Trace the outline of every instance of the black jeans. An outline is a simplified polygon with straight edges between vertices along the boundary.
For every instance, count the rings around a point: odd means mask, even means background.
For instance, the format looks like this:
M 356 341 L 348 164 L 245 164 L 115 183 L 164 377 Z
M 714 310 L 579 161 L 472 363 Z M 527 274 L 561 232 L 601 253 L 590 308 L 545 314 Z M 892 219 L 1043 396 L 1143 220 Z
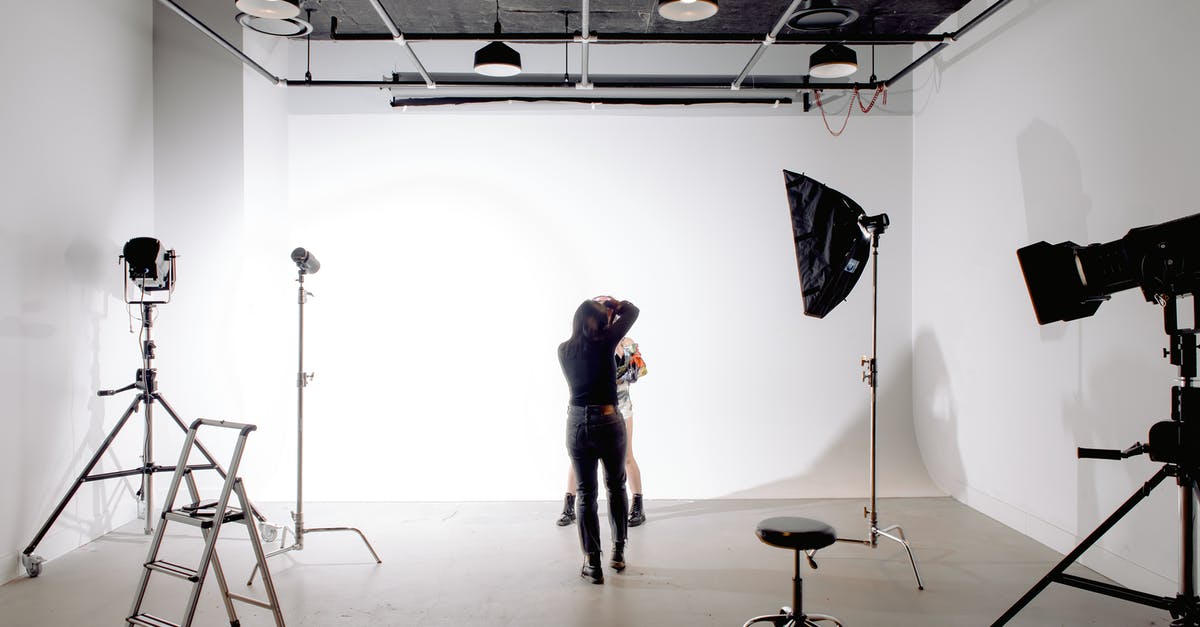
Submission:
M 624 542 L 627 536 L 628 502 L 625 487 L 626 478 L 625 465 L 627 442 L 624 421 L 618 410 L 604 416 L 600 407 L 569 406 L 567 426 L 566 443 L 577 480 L 577 506 L 581 547 L 585 553 L 599 552 L 601 548 L 597 506 L 598 480 L 597 462 L 603 463 L 613 541 Z

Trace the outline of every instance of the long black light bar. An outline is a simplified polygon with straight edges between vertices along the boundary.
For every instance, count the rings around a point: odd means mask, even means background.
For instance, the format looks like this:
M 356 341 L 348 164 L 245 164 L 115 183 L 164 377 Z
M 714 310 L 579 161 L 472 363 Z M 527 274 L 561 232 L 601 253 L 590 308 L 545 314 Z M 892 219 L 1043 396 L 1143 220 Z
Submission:
M 775 91 L 825 91 L 872 90 L 893 85 L 1006 5 L 1012 0 L 997 0 L 956 32 L 940 34 L 851 36 L 817 35 L 781 35 L 771 38 L 771 44 L 819 44 L 833 42 L 864 45 L 910 45 L 918 43 L 937 43 L 930 50 L 888 79 L 857 83 L 812 82 L 806 79 L 774 82 L 753 77 L 749 87 L 739 82 L 742 77 L 722 77 L 722 85 L 714 85 L 711 78 L 680 77 L 669 82 L 646 82 L 640 77 L 618 76 L 587 76 L 591 84 L 604 87 L 608 93 L 581 94 L 573 97 L 552 97 L 556 101 L 599 103 L 619 101 L 623 104 L 663 104 L 667 101 L 745 103 L 786 102 Z M 605 33 L 602 37 L 592 32 L 586 39 L 577 34 L 555 33 L 504 33 L 501 37 L 491 33 L 465 34 L 403 34 L 397 29 L 395 34 L 336 34 L 336 19 L 331 24 L 331 38 L 349 40 L 397 40 L 415 59 L 415 54 L 407 44 L 411 42 L 453 41 L 464 40 L 478 41 L 501 40 L 525 43 L 666 44 L 763 44 L 764 36 L 751 34 L 661 34 L 651 38 L 641 33 Z M 392 80 L 377 81 L 288 79 L 275 76 L 171 0 L 158 0 L 272 83 L 298 87 L 343 87 L 393 89 L 422 84 L 431 92 L 441 89 L 495 89 L 502 86 L 515 90 L 564 86 L 560 75 L 551 87 L 543 78 L 533 77 L 502 80 L 465 78 L 461 75 L 448 74 L 443 77 L 422 72 L 418 82 L 403 74 L 393 74 Z M 543 100 L 511 94 L 506 98 L 491 92 L 475 95 L 437 96 L 457 104 L 474 101 L 491 102 L 502 100 Z M 631 97 L 613 92 L 648 89 L 679 90 L 676 96 Z M 393 99 L 393 106 L 413 104 L 420 98 Z M 722 87 L 728 92 L 720 95 L 697 92 Z

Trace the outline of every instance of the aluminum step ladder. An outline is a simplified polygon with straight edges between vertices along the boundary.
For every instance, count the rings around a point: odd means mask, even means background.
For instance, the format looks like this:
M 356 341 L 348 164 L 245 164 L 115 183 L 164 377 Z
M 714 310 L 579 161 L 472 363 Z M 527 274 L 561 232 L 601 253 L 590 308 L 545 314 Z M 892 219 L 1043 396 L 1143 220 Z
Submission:
M 286 627 L 266 561 L 255 519 L 241 479 L 237 474 L 248 434 L 256 429 L 256 425 L 201 419 L 193 422 L 188 430 L 179 460 L 165 500 L 160 523 L 155 530 L 133 602 L 126 624 L 148 627 L 191 627 L 204 583 L 211 563 L 231 627 L 240 627 L 233 600 L 272 610 L 276 627 Z M 202 503 L 192 470 L 187 464 L 200 426 L 236 429 L 239 433 L 231 462 L 228 467 L 218 500 Z M 216 544 L 222 525 L 230 522 L 245 524 L 258 566 L 262 572 L 267 600 L 263 601 L 230 592 L 216 549 Z M 190 582 L 192 587 L 181 622 L 176 623 L 142 611 L 142 607 L 151 576 L 157 572 Z M 169 522 L 183 523 L 200 529 L 204 539 L 204 546 L 199 563 L 195 568 L 159 559 L 158 554 Z M 176 508 L 175 501 L 181 485 L 186 480 L 191 499 L 189 504 Z M 230 497 L 236 494 L 239 507 L 229 507 Z

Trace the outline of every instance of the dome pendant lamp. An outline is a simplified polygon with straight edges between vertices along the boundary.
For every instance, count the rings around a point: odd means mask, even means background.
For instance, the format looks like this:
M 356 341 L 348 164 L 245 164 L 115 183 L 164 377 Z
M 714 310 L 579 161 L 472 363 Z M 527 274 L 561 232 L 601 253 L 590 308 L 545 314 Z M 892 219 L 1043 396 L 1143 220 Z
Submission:
M 810 56 L 810 65 L 809 72 L 811 76 L 818 78 L 842 78 L 850 76 L 858 70 L 857 57 L 853 50 L 841 44 L 834 43 L 823 46 Z
M 251 16 L 259 18 L 287 20 L 299 16 L 300 12 L 299 0 L 236 0 L 235 5 L 238 10 Z
M 689 22 L 702 20 L 714 16 L 718 11 L 718 0 L 658 0 L 658 12 L 662 17 L 672 21 Z
M 476 51 L 474 58 L 474 71 L 479 74 L 492 77 L 510 77 L 519 74 L 522 70 L 520 54 L 514 49 L 500 41 L 494 41 Z M 494 33 L 500 36 L 502 28 L 499 19 L 498 0 L 496 6 L 496 20 L 494 26 Z

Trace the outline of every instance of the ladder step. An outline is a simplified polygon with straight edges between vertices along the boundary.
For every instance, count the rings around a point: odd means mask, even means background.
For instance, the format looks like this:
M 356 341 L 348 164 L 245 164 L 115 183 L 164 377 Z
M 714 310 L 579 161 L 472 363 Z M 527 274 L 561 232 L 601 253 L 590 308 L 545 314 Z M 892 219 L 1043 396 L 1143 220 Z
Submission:
M 207 529 L 213 526 L 216 515 L 212 510 L 198 510 L 194 511 L 184 510 L 168 510 L 162 514 L 164 520 L 184 523 L 189 525 Z M 230 507 L 226 509 L 223 519 L 222 524 L 230 522 L 244 522 L 246 518 L 245 513 L 239 509 Z
M 126 619 L 126 623 L 134 625 L 140 625 L 146 627 L 180 627 L 179 624 L 145 613 L 141 613 Z
M 231 599 L 260 607 L 266 609 L 276 609 L 268 602 L 236 594 L 231 592 L 228 596 Z
M 162 560 L 157 560 L 145 564 L 145 567 L 150 570 L 166 574 L 190 581 L 194 583 L 199 580 L 198 571 L 194 569 L 178 564 Z

